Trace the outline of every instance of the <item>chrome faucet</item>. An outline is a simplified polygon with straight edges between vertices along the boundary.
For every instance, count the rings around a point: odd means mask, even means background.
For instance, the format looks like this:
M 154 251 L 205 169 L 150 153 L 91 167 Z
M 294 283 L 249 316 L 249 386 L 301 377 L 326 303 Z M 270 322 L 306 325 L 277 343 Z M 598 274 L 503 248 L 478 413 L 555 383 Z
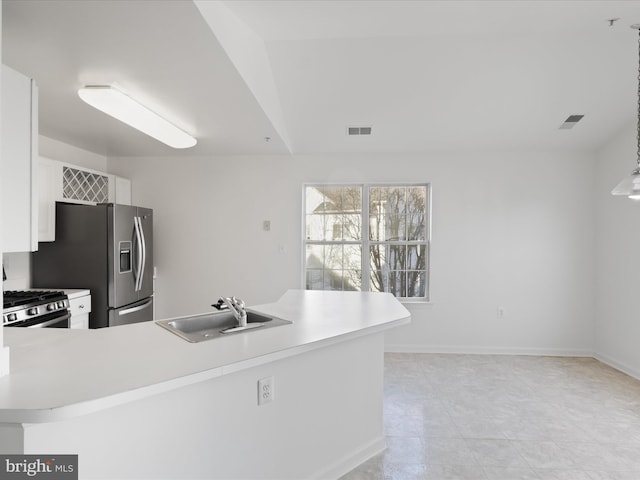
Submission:
M 221 297 L 219 303 L 223 302 L 233 314 L 237 321 L 239 327 L 247 327 L 247 314 L 245 308 L 245 304 L 242 300 L 232 296 L 233 297 Z

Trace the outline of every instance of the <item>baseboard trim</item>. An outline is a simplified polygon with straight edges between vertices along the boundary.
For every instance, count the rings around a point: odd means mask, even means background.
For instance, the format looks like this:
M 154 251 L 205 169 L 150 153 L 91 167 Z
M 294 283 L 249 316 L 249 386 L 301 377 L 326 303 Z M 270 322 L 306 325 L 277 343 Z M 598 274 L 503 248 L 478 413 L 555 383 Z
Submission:
M 320 471 L 309 478 L 320 480 L 337 479 L 386 449 L 386 443 L 383 435 L 374 439 L 353 452 L 347 455 Z
M 635 368 L 610 356 L 588 350 L 576 349 L 523 348 L 487 347 L 470 346 L 434 345 L 388 344 L 385 347 L 385 353 L 429 353 L 450 354 L 505 355 L 544 356 L 579 357 L 586 357 L 593 358 L 609 366 L 640 381 L 640 369 Z
M 424 345 L 402 344 L 385 344 L 385 352 L 392 353 L 432 353 L 457 354 L 507 355 L 549 356 L 586 357 L 594 357 L 593 351 L 581 349 L 561 349 L 539 348 L 501 347 L 458 346 L 454 345 Z
M 598 353 L 594 353 L 593 358 L 636 379 L 640 381 L 640 370 L 632 367 L 623 362 L 621 362 L 610 356 Z

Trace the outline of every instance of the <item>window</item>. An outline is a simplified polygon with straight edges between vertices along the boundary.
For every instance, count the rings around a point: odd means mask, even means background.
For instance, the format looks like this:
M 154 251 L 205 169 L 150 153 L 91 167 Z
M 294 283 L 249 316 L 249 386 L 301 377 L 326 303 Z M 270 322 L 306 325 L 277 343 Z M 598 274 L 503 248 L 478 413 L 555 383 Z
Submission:
M 321 290 L 345 290 L 390 292 L 399 298 L 428 300 L 429 294 L 429 184 L 414 185 L 308 185 L 304 187 L 305 236 L 304 243 L 305 253 L 304 272 L 306 289 Z

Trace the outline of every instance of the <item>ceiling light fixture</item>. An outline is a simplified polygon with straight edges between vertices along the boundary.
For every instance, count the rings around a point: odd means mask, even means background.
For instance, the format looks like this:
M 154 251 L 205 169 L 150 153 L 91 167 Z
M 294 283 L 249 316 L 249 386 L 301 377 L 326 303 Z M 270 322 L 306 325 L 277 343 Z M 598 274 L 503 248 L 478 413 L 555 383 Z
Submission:
M 171 147 L 179 149 L 193 147 L 197 142 L 196 138 L 188 134 L 114 87 L 110 86 L 86 86 L 78 90 L 79 97 L 88 104 L 99 110 Z
M 636 167 L 629 176 L 625 178 L 611 191 L 612 195 L 624 195 L 633 200 L 640 200 L 640 38 L 638 50 L 639 51 L 638 86 L 638 109 L 637 132 L 637 154 Z M 635 24 L 630 27 L 638 30 L 640 36 L 640 24 Z

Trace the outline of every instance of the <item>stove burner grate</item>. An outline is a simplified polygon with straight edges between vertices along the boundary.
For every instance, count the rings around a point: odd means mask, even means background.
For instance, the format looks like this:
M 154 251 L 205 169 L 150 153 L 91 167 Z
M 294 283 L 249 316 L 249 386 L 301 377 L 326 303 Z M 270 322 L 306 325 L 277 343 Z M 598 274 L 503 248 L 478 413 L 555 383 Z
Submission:
M 3 309 L 5 309 L 23 305 L 31 304 L 44 303 L 51 301 L 56 300 L 60 297 L 66 298 L 64 292 L 56 291 L 5 291 L 3 294 Z

